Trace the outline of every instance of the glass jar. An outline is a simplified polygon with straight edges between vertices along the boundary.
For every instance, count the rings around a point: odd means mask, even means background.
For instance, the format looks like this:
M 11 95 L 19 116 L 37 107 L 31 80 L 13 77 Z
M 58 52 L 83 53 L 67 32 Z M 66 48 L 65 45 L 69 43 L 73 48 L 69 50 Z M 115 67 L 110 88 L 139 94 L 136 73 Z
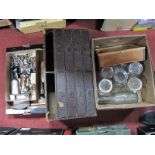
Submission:
M 113 77 L 114 73 L 114 71 L 112 67 L 105 67 L 107 68 L 102 68 L 101 71 L 101 77 L 107 79 L 111 79 Z
M 102 79 L 99 83 L 99 94 L 102 95 L 106 95 L 104 96 L 109 95 L 110 95 L 111 90 L 112 92 L 113 85 L 111 81 L 107 79 Z
M 133 77 L 129 79 L 128 84 L 127 84 L 129 89 L 133 92 L 135 93 L 141 90 L 142 88 L 143 83 L 142 83 L 141 79 L 140 79 L 136 77 Z
M 131 77 L 136 76 L 138 76 L 142 74 L 143 70 L 143 65 L 139 62 L 132 62 L 134 63 L 130 63 L 128 67 L 128 71 L 131 76 Z
M 114 78 L 115 83 L 118 84 L 123 85 L 127 84 L 128 78 L 128 74 L 125 70 L 121 69 L 117 70 L 115 70 L 113 80 Z

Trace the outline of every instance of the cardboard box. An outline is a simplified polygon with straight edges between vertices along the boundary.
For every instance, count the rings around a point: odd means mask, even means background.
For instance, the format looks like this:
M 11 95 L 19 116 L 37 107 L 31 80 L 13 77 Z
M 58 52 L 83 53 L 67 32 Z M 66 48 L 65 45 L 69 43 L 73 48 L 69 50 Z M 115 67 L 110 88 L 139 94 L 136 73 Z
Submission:
M 12 24 L 10 20 L 6 19 L 0 19 L 0 28 L 3 27 L 11 26 Z
M 155 106 L 155 94 L 154 75 L 152 65 L 152 60 L 149 48 L 147 41 L 147 39 L 145 35 L 133 35 L 129 36 L 127 35 L 125 36 L 108 37 L 104 38 L 96 38 L 92 40 L 92 47 L 93 57 L 94 63 L 93 61 L 94 67 L 94 86 L 96 101 L 96 106 L 98 110 L 117 109 L 124 109 L 133 108 L 144 107 Z M 143 63 L 145 67 L 143 75 L 145 76 L 146 80 L 147 81 L 145 86 L 142 90 L 141 93 L 142 101 L 139 101 L 139 103 L 125 104 L 109 104 L 99 105 L 98 102 L 98 90 L 97 75 L 98 61 L 99 60 L 95 59 L 95 54 L 94 52 L 96 47 L 102 46 L 103 47 L 109 47 L 118 45 L 122 45 L 124 46 L 129 44 L 134 44 L 140 47 L 145 47 L 146 49 L 145 54 L 146 59 Z
M 42 71 L 41 64 L 42 60 L 43 62 L 43 46 L 41 45 L 33 45 L 29 46 L 29 45 L 27 46 L 17 47 L 11 48 L 7 48 L 6 57 L 6 72 L 5 91 L 6 109 L 6 114 L 21 114 L 25 115 L 36 114 L 45 114 L 46 110 L 46 108 L 45 103 L 43 99 L 40 99 L 40 86 L 42 74 L 41 69 Z M 12 64 L 11 63 L 12 56 L 24 56 L 22 55 L 26 56 L 26 54 L 30 54 L 34 59 L 36 68 L 35 75 L 31 80 L 31 85 L 33 85 L 33 88 L 34 90 L 29 98 L 19 99 L 21 100 L 17 100 L 13 99 L 16 97 L 16 99 L 18 95 L 23 93 L 21 92 L 20 92 L 16 95 L 11 94 L 11 83 L 12 79 L 11 74 L 12 74 L 11 67 Z M 19 103 L 28 104 L 28 107 L 23 109 L 24 108 L 18 109 L 19 108 L 14 108 L 13 105 L 19 104 L 21 104 Z M 15 97 L 13 98 L 9 95 L 13 96 Z
M 105 20 L 102 26 L 101 31 L 110 31 L 125 30 L 131 30 L 133 27 L 138 21 L 137 19 L 105 19 Z
M 42 31 L 46 28 L 46 29 L 49 28 L 62 28 L 66 27 L 66 20 L 60 19 L 42 19 L 32 20 L 28 19 L 30 20 L 26 19 L 28 20 L 16 20 L 16 28 L 22 32 L 25 33 L 30 33 Z

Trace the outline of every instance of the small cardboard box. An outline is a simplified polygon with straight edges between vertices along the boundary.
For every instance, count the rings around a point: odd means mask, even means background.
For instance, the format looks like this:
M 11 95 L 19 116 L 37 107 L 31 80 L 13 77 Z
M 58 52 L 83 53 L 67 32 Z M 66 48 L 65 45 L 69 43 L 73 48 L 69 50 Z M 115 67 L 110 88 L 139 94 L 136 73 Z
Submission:
M 66 27 L 66 20 L 60 19 L 39 19 L 37 20 L 16 20 L 16 28 L 20 30 L 21 32 L 26 33 L 30 33 L 42 31 L 46 28 L 46 29 L 49 28 L 62 28 Z
M 155 94 L 154 75 L 152 65 L 152 60 L 149 48 L 147 41 L 147 39 L 145 35 L 133 35 L 129 36 L 128 35 L 124 36 L 109 37 L 101 38 L 94 38 L 92 41 L 92 48 L 94 71 L 94 86 L 96 101 L 96 106 L 98 110 L 117 109 L 122 109 L 135 108 L 142 107 L 155 106 Z M 105 47 L 103 48 L 114 46 L 118 46 L 116 45 L 126 46 L 131 45 L 135 45 L 141 48 L 145 47 L 145 61 L 143 61 L 144 67 L 144 71 L 143 75 L 144 75 L 146 79 L 146 83 L 141 92 L 141 100 L 139 103 L 125 104 L 107 104 L 99 105 L 98 102 L 98 88 L 97 77 L 98 61 L 99 60 L 95 59 L 95 52 L 94 52 L 96 47 Z M 110 50 L 109 53 L 111 52 Z
M 0 28 L 8 26 L 11 26 L 12 24 L 10 20 L 6 19 L 1 19 L 0 22 Z
M 39 97 L 40 91 L 40 86 L 42 74 L 41 62 L 43 61 L 43 46 L 41 45 L 31 45 L 19 47 L 7 48 L 6 51 L 6 72 L 5 91 L 6 109 L 6 114 L 20 114 L 24 115 L 37 114 L 42 114 L 46 112 L 46 110 L 45 101 L 44 103 L 42 99 L 41 101 Z M 12 99 L 10 98 L 11 90 L 11 79 L 12 81 L 11 74 L 11 60 L 12 56 L 16 55 L 17 56 L 22 55 L 22 56 L 27 54 L 29 54 L 31 55 L 35 58 L 36 62 L 36 71 L 35 75 L 31 81 L 31 85 L 33 80 L 35 83 L 34 93 L 32 93 L 32 96 L 27 99 L 23 99 L 16 101 L 18 100 Z M 13 108 L 13 102 L 15 105 L 15 102 L 21 103 L 20 102 L 24 103 L 25 102 L 29 103 L 29 105 L 27 108 L 23 109 L 19 109 Z

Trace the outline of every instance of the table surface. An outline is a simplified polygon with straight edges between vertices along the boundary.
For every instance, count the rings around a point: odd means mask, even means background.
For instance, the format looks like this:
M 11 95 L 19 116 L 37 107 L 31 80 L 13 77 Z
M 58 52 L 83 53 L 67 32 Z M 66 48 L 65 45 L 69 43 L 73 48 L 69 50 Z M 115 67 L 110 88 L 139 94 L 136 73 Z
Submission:
M 42 32 L 33 33 L 29 34 L 22 34 L 22 33 L 15 30 L 15 29 L 6 28 L 4 29 L 0 29 L 0 89 L 0 126 L 11 127 L 22 128 L 20 127 L 37 128 L 75 128 L 78 126 L 85 126 L 97 124 L 102 125 L 122 123 L 124 123 L 131 129 L 132 133 L 132 134 L 136 134 L 137 127 L 141 125 L 143 125 L 138 122 L 139 115 L 143 113 L 144 111 L 152 109 L 155 109 L 154 107 L 142 108 L 131 109 L 123 110 L 112 110 L 102 111 L 98 112 L 98 116 L 94 118 L 86 118 L 73 120 L 59 121 L 52 121 L 50 122 L 45 119 L 45 116 L 20 116 L 6 115 L 5 112 L 6 103 L 5 102 L 5 70 L 6 58 L 5 56 L 6 52 L 6 48 L 11 47 L 17 47 L 22 45 L 31 44 L 38 44 L 43 43 L 44 39 L 43 37 L 44 37 Z M 153 68 L 155 65 L 155 30 L 151 30 L 135 32 L 129 31 L 102 32 L 97 30 L 95 30 L 95 20 L 78 20 L 73 23 L 69 24 L 67 28 L 84 28 L 88 29 L 91 34 L 92 38 L 101 37 L 113 36 L 122 35 L 145 34 L 146 34 L 152 57 L 153 63 Z

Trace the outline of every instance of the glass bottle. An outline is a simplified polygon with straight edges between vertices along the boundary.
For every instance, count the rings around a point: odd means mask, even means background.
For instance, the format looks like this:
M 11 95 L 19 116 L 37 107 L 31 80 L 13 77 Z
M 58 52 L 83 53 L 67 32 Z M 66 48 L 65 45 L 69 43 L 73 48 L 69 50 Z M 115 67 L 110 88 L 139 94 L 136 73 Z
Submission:
M 12 73 L 11 87 L 11 93 L 12 95 L 16 95 L 19 94 L 19 82 L 17 78 L 18 78 L 17 71 L 17 69 L 15 68 L 13 68 Z
M 98 102 L 100 105 L 105 104 L 124 104 L 137 103 L 138 101 L 138 97 L 137 93 L 127 92 L 123 92 L 125 93 L 115 93 L 110 96 L 99 96 L 98 101 Z

